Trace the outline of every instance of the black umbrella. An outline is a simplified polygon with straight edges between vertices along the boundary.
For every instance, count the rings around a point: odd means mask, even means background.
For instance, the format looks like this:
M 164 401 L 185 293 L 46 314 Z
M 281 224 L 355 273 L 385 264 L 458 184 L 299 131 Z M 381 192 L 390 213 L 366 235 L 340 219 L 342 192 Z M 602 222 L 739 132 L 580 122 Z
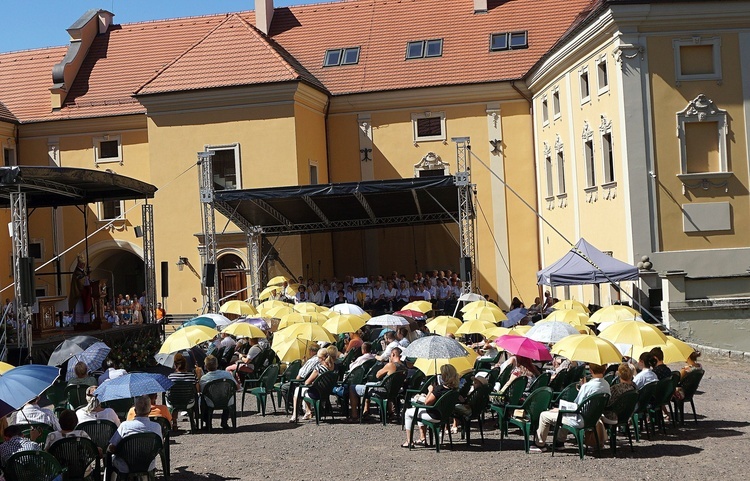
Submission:
M 158 364 L 171 368 L 174 368 L 174 357 L 177 352 L 181 352 L 186 359 L 188 370 L 193 370 L 196 365 L 202 366 L 207 355 L 203 349 L 198 346 L 194 346 L 188 350 L 179 351 L 168 354 L 162 353 L 157 353 L 154 357 Z
M 87 348 L 97 342 L 101 340 L 92 336 L 80 335 L 82 336 L 75 336 L 65 340 L 59 345 L 58 345 L 49 358 L 48 365 L 53 366 L 59 366 L 69 359 L 73 356 L 82 352 Z

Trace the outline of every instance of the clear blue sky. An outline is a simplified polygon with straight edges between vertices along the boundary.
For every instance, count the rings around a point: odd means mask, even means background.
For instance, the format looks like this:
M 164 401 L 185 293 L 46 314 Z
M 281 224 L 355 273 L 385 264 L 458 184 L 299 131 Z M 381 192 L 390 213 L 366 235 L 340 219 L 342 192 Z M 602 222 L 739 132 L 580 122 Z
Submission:
M 115 14 L 114 23 L 125 23 L 179 17 L 250 10 L 254 10 L 254 0 L 19 0 L 6 0 L 7 4 L 3 10 L 3 26 L 0 30 L 0 52 L 4 52 L 52 46 L 67 45 L 70 40 L 66 30 L 73 23 L 86 11 L 93 8 L 109 10 Z M 274 0 L 275 7 L 303 4 L 318 3 L 331 0 Z

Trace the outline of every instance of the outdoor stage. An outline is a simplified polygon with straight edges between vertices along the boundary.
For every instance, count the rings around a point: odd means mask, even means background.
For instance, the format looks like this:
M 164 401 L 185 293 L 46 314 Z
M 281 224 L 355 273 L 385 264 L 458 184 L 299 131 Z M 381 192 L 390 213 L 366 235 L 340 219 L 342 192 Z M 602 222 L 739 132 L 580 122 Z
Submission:
M 49 357 L 56 347 L 67 338 L 79 335 L 86 335 L 95 337 L 101 340 L 111 347 L 120 346 L 146 336 L 162 337 L 163 325 L 157 324 L 142 324 L 121 326 L 103 330 L 75 331 L 72 327 L 59 329 L 42 334 L 34 334 L 31 349 L 31 358 L 33 364 L 47 364 Z M 8 363 L 15 365 L 23 364 L 26 353 L 26 348 L 20 349 L 9 343 Z

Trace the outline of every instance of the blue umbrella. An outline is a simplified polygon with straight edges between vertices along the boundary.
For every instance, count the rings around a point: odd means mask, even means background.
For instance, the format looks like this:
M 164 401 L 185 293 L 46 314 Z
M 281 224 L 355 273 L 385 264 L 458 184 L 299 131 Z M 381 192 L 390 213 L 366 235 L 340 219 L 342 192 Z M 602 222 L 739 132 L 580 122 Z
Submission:
M 208 327 L 214 329 L 216 328 L 216 322 L 212 319 L 208 317 L 200 316 L 187 321 L 179 328 L 195 325 L 200 325 Z
M 99 369 L 109 353 L 111 349 L 105 343 L 100 341 L 86 348 L 83 352 L 74 355 L 67 363 L 66 378 L 68 381 L 76 376 L 74 371 L 75 365 L 79 362 L 84 362 L 90 371 Z
M 58 367 L 42 365 L 23 365 L 10 370 L 0 377 L 0 417 L 21 408 L 25 404 L 38 396 L 53 384 L 61 372 Z
M 167 391 L 174 383 L 165 376 L 161 374 L 145 373 L 130 373 L 106 382 L 97 388 L 94 393 L 100 402 L 104 402 L 119 399 L 124 399 Z
M 506 314 L 507 320 L 502 322 L 501 326 L 509 328 L 514 326 L 520 322 L 528 313 L 528 309 L 524 308 L 518 308 L 510 311 Z

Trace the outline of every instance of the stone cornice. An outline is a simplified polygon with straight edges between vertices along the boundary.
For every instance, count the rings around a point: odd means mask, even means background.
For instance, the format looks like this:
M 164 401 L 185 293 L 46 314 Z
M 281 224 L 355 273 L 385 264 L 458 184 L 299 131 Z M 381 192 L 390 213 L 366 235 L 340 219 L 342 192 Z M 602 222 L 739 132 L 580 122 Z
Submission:
M 84 134 L 89 135 L 137 130 L 147 130 L 147 117 L 143 114 L 126 115 L 102 117 L 79 119 L 70 119 L 24 124 L 19 127 L 19 138 L 26 139 L 37 137 L 76 135 Z

